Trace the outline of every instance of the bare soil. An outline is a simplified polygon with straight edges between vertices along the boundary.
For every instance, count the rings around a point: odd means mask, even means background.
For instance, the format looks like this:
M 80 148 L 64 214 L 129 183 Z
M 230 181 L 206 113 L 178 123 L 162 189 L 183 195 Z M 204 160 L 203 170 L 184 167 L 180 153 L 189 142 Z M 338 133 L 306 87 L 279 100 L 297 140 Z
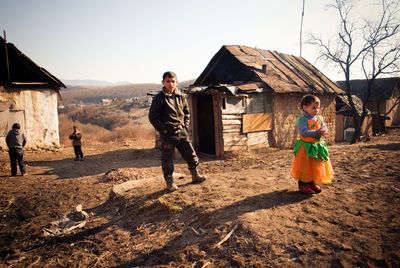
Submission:
M 208 180 L 201 184 L 191 184 L 185 163 L 177 156 L 176 171 L 187 175 L 176 181 L 180 189 L 168 194 L 162 179 L 159 154 L 152 141 L 122 145 L 110 144 L 83 147 L 85 161 L 73 161 L 73 148 L 67 147 L 55 151 L 25 152 L 29 176 L 9 177 L 8 153 L 0 153 L 0 267 L 208 267 L 400 267 L 400 129 L 392 129 L 388 135 L 372 137 L 370 141 L 353 145 L 339 144 L 328 146 L 336 178 L 331 185 L 326 185 L 321 193 L 310 196 L 298 193 L 296 181 L 289 176 L 292 154 L 291 150 L 260 149 L 249 152 L 230 153 L 223 159 L 201 158 L 200 172 L 208 176 Z M 86 226 L 60 236 L 43 236 L 43 227 L 73 211 L 80 203 L 89 215 Z M 112 187 L 128 180 L 138 180 L 138 186 L 122 197 L 110 199 L 109 194 Z

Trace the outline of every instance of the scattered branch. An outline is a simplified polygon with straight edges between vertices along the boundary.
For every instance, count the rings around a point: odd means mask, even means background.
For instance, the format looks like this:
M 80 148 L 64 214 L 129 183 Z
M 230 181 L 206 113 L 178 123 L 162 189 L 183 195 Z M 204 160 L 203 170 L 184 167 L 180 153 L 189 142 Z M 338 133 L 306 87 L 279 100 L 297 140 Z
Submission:
M 238 224 L 235 224 L 235 225 L 231 231 L 219 242 L 214 246 L 214 248 L 222 244 L 226 241 L 227 241 L 237 228 L 238 226 Z

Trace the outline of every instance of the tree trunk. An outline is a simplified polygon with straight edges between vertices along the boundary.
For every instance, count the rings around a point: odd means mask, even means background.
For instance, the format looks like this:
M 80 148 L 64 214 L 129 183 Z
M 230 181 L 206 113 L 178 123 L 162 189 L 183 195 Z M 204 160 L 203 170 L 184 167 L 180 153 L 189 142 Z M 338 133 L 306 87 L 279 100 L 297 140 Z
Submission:
M 379 132 L 386 133 L 387 133 L 386 122 L 385 123 L 386 119 L 385 120 L 386 116 L 387 115 L 381 116 L 381 111 L 379 98 L 377 101 L 376 99 L 376 104 L 378 117 L 379 125 L 380 125 Z
M 360 118 L 356 110 L 355 109 L 351 109 L 353 110 L 353 114 L 354 124 L 355 131 L 352 138 L 351 143 L 351 144 L 355 144 L 356 142 L 360 140 L 361 133 Z

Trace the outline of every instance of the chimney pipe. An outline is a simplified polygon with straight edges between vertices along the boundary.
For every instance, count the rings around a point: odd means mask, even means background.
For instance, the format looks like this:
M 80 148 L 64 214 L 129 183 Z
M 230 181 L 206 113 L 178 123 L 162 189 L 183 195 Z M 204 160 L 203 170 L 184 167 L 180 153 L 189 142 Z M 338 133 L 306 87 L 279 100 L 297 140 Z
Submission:
M 264 64 L 262 66 L 262 72 L 265 74 L 267 74 L 267 66 L 268 65 Z

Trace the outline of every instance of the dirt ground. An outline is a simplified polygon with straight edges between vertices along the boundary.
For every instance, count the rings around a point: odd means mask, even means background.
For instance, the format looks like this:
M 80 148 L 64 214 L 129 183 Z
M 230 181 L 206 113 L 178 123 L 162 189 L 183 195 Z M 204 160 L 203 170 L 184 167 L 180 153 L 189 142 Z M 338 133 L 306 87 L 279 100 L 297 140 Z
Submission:
M 329 146 L 330 155 L 336 178 L 332 184 L 324 186 L 322 193 L 310 196 L 298 193 L 296 181 L 290 177 L 289 172 L 292 156 L 291 150 L 260 149 L 249 152 L 230 153 L 223 159 L 201 158 L 200 172 L 208 176 L 208 180 L 201 184 L 191 184 L 185 164 L 178 157 L 175 171 L 186 175 L 176 181 L 180 189 L 172 194 L 165 191 L 162 179 L 158 150 L 153 148 L 153 141 L 120 145 L 83 146 L 85 161 L 73 161 L 73 148 L 67 147 L 55 151 L 25 152 L 28 176 L 9 177 L 8 153 L 0 153 L 0 267 L 258 267 L 400 267 L 400 129 L 392 129 L 388 135 L 372 137 L 370 141 L 353 145 L 339 144 Z M 88 214 L 85 226 L 62 235 L 44 236 L 44 227 L 74 211 L 79 203 Z M 131 180 L 138 180 L 137 186 L 122 197 L 110 199 L 109 194 L 113 186 Z

